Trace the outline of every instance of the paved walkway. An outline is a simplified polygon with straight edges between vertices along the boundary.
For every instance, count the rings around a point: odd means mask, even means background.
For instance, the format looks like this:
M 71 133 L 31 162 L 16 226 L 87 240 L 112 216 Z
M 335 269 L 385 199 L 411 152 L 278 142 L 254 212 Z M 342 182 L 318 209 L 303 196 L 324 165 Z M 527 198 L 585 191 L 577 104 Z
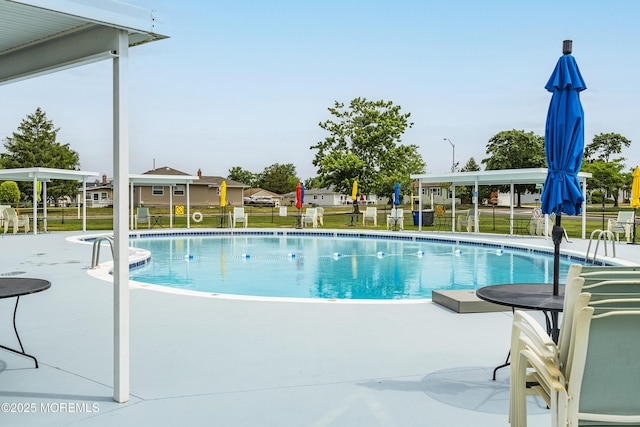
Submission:
M 37 356 L 41 367 L 36 370 L 30 360 L 0 349 L 0 425 L 15 426 L 272 426 L 276 427 L 323 426 L 507 426 L 508 370 L 500 370 L 497 382 L 491 381 L 491 370 L 506 357 L 511 321 L 511 313 L 458 314 L 430 302 L 407 304 L 355 304 L 335 302 L 299 303 L 202 298 L 135 289 L 131 291 L 131 399 L 126 405 L 112 402 L 113 307 L 112 284 L 88 276 L 92 245 L 67 242 L 68 232 L 0 237 L 3 256 L 0 276 L 40 277 L 53 282 L 50 290 L 21 298 L 17 320 L 25 350 Z M 17 345 L 10 325 L 14 301 L 0 300 L 0 344 Z M 529 426 L 549 426 L 549 413 L 538 401 L 531 401 Z M 550 240 L 495 236 L 503 241 L 550 246 Z M 638 246 L 618 245 L 618 255 L 629 260 L 638 260 Z M 562 247 L 584 254 L 586 242 L 576 240 Z

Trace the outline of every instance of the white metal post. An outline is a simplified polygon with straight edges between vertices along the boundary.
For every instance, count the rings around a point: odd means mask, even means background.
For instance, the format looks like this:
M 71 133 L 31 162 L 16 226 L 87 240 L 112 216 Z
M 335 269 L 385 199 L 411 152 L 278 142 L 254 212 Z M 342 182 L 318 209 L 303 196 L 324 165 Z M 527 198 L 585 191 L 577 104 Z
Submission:
M 129 348 L 130 344 L 129 313 L 129 277 L 128 254 L 128 204 L 129 146 L 128 123 L 128 101 L 127 97 L 128 81 L 128 32 L 124 30 L 117 30 L 117 49 L 116 56 L 113 61 L 113 130 L 114 208 L 114 261 L 113 265 L 114 299 L 114 400 L 123 403 L 129 401 L 130 359 Z

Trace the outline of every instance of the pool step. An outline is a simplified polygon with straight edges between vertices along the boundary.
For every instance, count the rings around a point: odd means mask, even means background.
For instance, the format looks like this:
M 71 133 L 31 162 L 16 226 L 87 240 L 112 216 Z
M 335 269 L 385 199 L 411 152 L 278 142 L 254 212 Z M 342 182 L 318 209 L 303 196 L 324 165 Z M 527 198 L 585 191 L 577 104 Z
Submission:
M 479 313 L 488 312 L 511 311 L 510 307 L 495 304 L 479 299 L 474 290 L 441 290 L 432 292 L 432 301 L 450 309 L 458 313 Z

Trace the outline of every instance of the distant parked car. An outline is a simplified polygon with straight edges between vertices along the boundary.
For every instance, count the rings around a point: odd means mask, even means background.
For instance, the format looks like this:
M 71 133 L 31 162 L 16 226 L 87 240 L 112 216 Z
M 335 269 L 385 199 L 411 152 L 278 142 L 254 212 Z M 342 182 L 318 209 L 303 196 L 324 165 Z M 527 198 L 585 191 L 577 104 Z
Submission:
M 249 197 L 249 201 L 245 201 L 246 204 L 256 206 L 274 207 L 278 204 L 276 200 L 271 197 L 265 196 L 257 196 L 255 197 Z

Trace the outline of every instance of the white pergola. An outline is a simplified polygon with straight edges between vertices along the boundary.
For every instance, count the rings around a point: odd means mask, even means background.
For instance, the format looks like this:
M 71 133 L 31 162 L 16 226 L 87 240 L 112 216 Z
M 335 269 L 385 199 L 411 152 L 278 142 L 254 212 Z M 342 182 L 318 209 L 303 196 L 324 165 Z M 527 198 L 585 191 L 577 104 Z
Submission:
M 107 59 L 112 60 L 113 116 L 105 119 L 113 122 L 114 223 L 114 269 L 114 400 L 125 403 L 130 398 L 129 345 L 129 293 L 128 238 L 129 132 L 128 107 L 128 68 L 129 48 L 135 46 L 165 38 L 158 29 L 153 11 L 114 0 L 0 0 L 0 85 L 5 84 Z
M 83 194 L 83 200 L 86 200 L 86 186 L 87 180 L 91 178 L 95 179 L 99 176 L 99 172 L 93 172 L 36 167 L 34 168 L 0 169 L 0 181 L 5 181 L 9 180 L 14 181 L 33 182 L 33 233 L 37 236 L 37 222 L 38 218 L 37 205 L 37 182 L 43 182 L 43 190 L 42 200 L 46 202 L 47 196 L 47 183 L 53 179 L 70 180 L 82 182 Z M 86 203 L 82 203 L 82 232 L 86 231 Z M 47 232 L 47 204 L 43 202 L 43 230 Z
M 479 222 L 478 211 L 478 189 L 479 185 L 497 186 L 510 185 L 510 194 L 514 195 L 514 184 L 544 184 L 548 170 L 543 168 L 531 168 L 529 169 L 516 169 L 481 171 L 452 173 L 435 175 L 425 174 L 410 175 L 412 179 L 417 180 L 419 184 L 419 206 L 422 206 L 422 185 L 427 184 L 451 183 L 452 200 L 455 200 L 455 187 L 460 186 L 474 186 L 474 217 L 475 221 L 474 232 L 478 233 Z M 586 194 L 586 180 L 591 177 L 592 173 L 580 172 L 578 178 L 582 185 L 583 194 Z M 586 239 L 586 202 L 583 202 L 582 211 L 582 239 Z M 513 197 L 510 197 L 510 233 L 513 234 L 513 222 L 514 212 Z M 422 210 L 419 209 L 419 231 L 422 231 Z M 455 218 L 455 201 L 452 205 L 452 217 Z M 452 220 L 452 232 L 455 231 L 455 221 Z
M 199 179 L 199 176 L 181 175 L 170 175 L 148 174 L 129 175 L 130 189 L 130 206 L 132 206 L 130 220 L 130 228 L 134 229 L 134 212 L 133 208 L 134 204 L 134 187 L 137 185 L 166 186 L 170 187 L 169 198 L 170 196 L 170 212 L 169 216 L 170 220 L 170 229 L 173 225 L 173 190 L 172 192 L 173 186 L 181 184 L 186 185 L 186 189 L 187 201 L 186 205 L 187 227 L 189 230 L 190 226 L 190 184 Z

